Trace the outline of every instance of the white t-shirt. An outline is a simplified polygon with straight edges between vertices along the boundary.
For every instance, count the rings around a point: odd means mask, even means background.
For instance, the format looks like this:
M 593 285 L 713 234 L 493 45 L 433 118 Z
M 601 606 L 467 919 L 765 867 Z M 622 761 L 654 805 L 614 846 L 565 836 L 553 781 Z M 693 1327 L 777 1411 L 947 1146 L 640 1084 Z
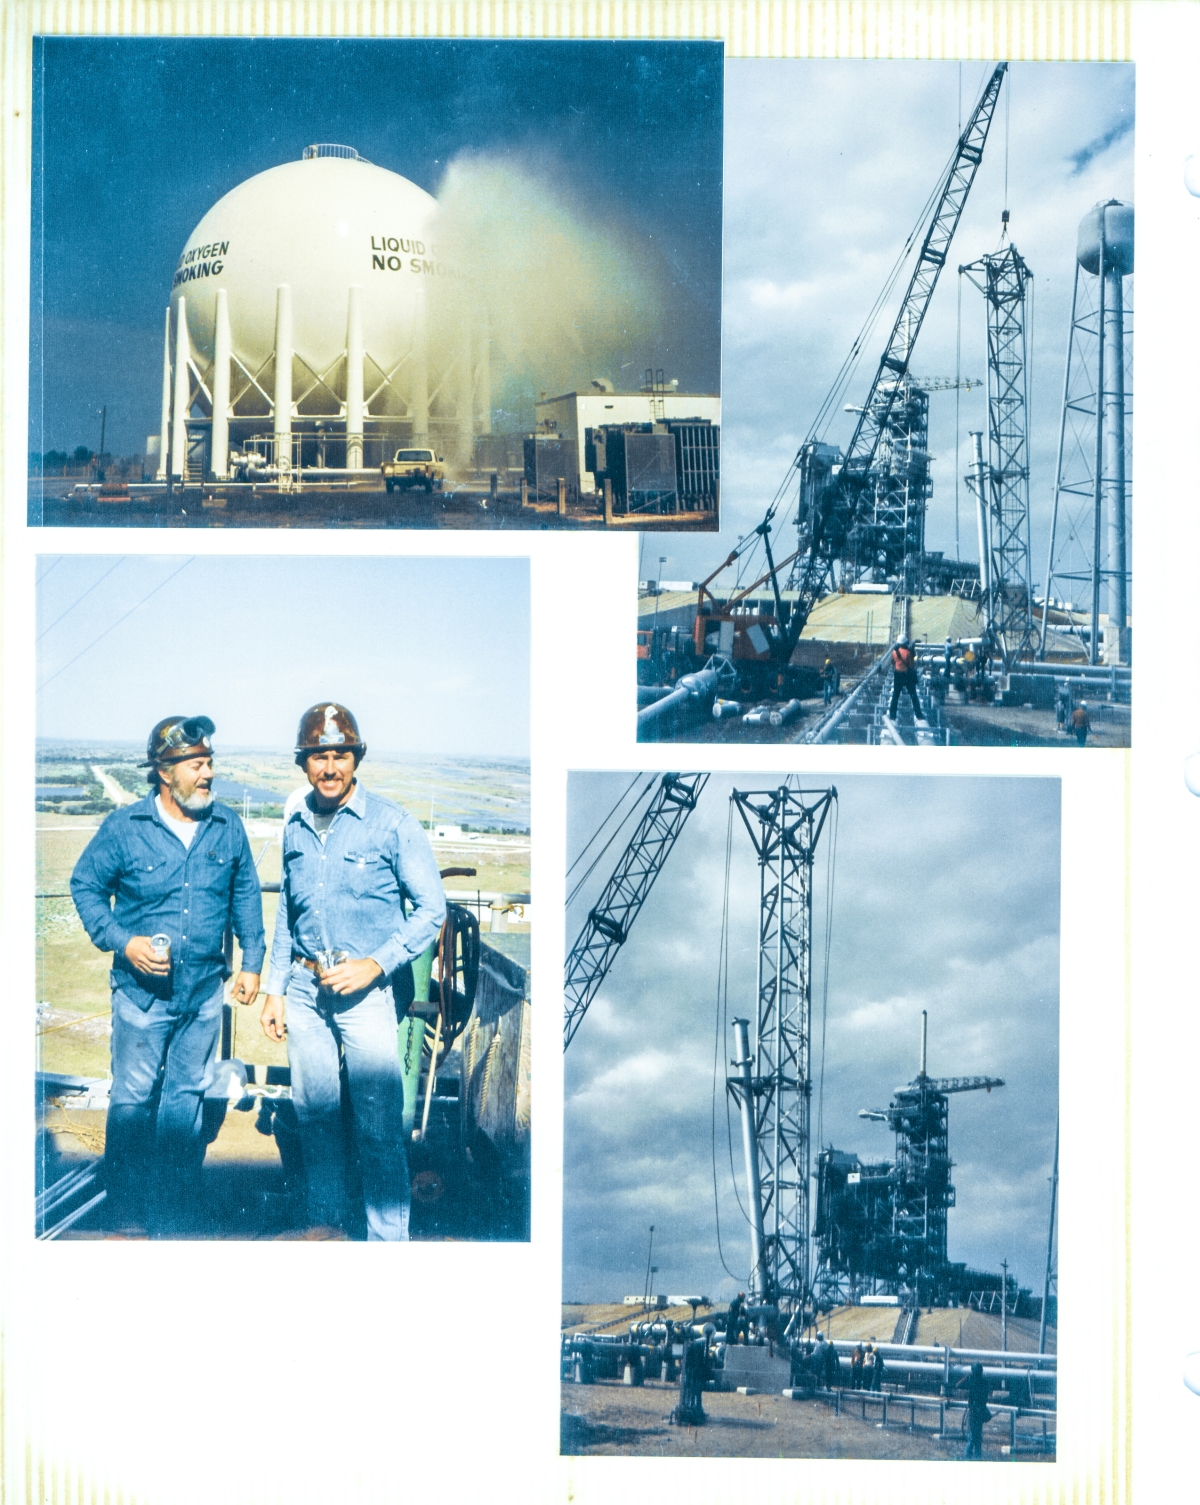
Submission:
M 167 828 L 181 841 L 185 848 L 189 848 L 197 832 L 199 823 L 191 819 L 179 820 L 168 814 L 164 806 L 161 795 L 157 795 L 155 801 L 157 809 Z

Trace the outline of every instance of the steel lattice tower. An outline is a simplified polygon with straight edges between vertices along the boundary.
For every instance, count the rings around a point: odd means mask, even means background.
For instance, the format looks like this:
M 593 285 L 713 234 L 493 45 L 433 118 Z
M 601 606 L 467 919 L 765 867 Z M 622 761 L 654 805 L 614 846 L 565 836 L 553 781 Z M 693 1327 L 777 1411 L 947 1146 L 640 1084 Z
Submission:
M 987 313 L 989 462 L 985 478 L 986 495 L 981 498 L 988 523 L 983 545 L 991 558 L 981 562 L 981 580 L 990 578 L 988 617 L 1006 665 L 1035 656 L 1036 638 L 1033 617 L 1029 507 L 1029 461 L 1027 435 L 1028 387 L 1025 329 L 1026 299 L 1033 276 L 1014 245 L 1008 244 L 1003 251 L 959 269 L 985 296 Z
M 750 1098 L 762 1205 L 754 1215 L 762 1230 L 761 1257 L 751 1275 L 751 1295 L 796 1309 L 809 1296 L 810 1162 L 810 1059 L 812 872 L 815 849 L 837 790 L 807 791 L 784 786 L 774 790 L 731 793 L 754 845 L 760 868 L 760 910 L 757 970 L 757 1002 L 748 1064 L 741 1079 L 729 1078 L 729 1091 L 739 1101 Z

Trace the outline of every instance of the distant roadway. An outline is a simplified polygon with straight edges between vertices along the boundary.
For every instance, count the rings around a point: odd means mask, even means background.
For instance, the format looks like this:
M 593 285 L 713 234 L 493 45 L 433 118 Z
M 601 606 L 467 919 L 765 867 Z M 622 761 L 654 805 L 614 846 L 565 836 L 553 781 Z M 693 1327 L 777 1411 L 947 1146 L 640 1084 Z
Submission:
M 106 773 L 98 766 L 92 765 L 91 770 L 96 779 L 100 782 L 106 795 L 115 805 L 120 806 L 137 801 L 138 796 L 124 789 L 113 777 Z

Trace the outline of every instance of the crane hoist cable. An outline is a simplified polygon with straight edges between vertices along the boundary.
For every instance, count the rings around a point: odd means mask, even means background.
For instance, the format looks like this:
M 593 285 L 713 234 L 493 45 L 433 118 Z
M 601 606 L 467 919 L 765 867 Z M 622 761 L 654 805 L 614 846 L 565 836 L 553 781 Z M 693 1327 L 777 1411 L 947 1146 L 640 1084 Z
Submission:
M 568 907 L 573 903 L 606 852 L 642 802 L 648 796 L 656 780 L 651 776 L 642 792 L 636 799 L 567 897 L 566 903 Z M 601 834 L 640 777 L 640 772 L 635 775 L 605 819 L 568 870 L 568 878 L 592 844 Z
M 715 1218 L 718 1254 L 724 1271 L 741 1285 L 749 1280 L 730 1269 L 724 1257 L 721 1236 L 716 1146 L 717 1128 L 716 1106 L 718 1085 L 720 1078 L 719 1063 L 722 1043 L 727 1037 L 727 1011 L 729 954 L 728 935 L 732 841 L 734 807 L 730 801 L 728 813 L 725 854 L 723 902 L 717 975 L 717 992 L 714 1025 L 714 1044 L 711 1119 L 711 1155 Z M 734 1195 L 745 1218 L 745 1210 L 742 1206 L 735 1177 L 733 1181 Z M 729 1133 L 728 1091 L 723 1094 L 726 1104 L 727 1138 L 732 1145 Z
M 831 838 L 826 850 L 827 865 L 826 872 L 825 923 L 822 994 L 821 1033 L 816 1144 L 821 1145 L 823 1136 L 823 1100 L 826 1034 L 832 930 L 833 905 L 835 884 L 838 825 L 840 805 L 834 804 Z

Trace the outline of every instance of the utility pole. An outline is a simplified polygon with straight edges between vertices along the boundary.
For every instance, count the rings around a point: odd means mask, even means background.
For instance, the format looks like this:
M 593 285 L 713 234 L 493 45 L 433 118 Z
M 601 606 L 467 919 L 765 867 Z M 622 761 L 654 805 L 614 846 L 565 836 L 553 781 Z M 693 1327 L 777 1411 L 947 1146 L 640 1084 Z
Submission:
M 643 1302 L 644 1312 L 648 1306 L 648 1299 L 651 1275 L 651 1264 L 653 1243 L 654 1225 L 650 1225 L 649 1230 L 649 1245 Z
M 106 404 L 102 408 L 102 420 L 100 442 L 97 458 L 97 465 L 98 479 L 102 482 L 106 479 L 104 468 L 104 453 L 106 426 Z
M 652 649 L 654 660 L 657 670 L 657 677 L 661 679 L 661 656 L 657 631 L 657 620 L 662 589 L 662 576 L 667 557 L 663 556 L 659 558 L 659 570 L 655 590 L 655 605 L 652 629 Z
M 1003 1276 L 1001 1324 L 1001 1352 L 1007 1352 L 1006 1332 L 1007 1328 L 1007 1273 L 1008 1265 L 1006 1259 L 1002 1263 Z

